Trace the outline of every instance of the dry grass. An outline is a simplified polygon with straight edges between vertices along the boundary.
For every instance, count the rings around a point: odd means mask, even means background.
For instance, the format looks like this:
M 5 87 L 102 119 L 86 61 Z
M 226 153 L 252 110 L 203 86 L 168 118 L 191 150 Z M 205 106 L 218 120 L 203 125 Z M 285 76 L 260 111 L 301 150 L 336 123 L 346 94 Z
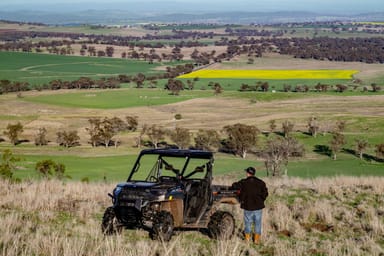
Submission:
M 113 189 L 114 184 L 97 183 L 89 184 L 74 182 L 65 183 L 58 181 L 28 181 L 16 184 L 0 181 L 0 253 L 5 256 L 20 255 L 175 255 L 353 255 L 383 255 L 384 251 L 384 195 L 384 178 L 368 178 L 339 177 L 308 180 L 294 178 L 278 179 L 266 179 L 270 193 L 264 213 L 263 228 L 263 243 L 259 246 L 249 245 L 243 242 L 239 234 L 227 242 L 210 240 L 203 232 L 195 231 L 177 232 L 169 243 L 164 244 L 149 239 L 147 232 L 140 230 L 126 230 L 120 236 L 102 237 L 100 230 L 100 222 L 103 211 L 110 203 L 107 194 Z M 227 208 L 234 213 L 239 230 L 242 230 L 241 210 L 236 206 Z M 217 177 L 218 183 L 227 184 L 232 182 L 226 177 Z

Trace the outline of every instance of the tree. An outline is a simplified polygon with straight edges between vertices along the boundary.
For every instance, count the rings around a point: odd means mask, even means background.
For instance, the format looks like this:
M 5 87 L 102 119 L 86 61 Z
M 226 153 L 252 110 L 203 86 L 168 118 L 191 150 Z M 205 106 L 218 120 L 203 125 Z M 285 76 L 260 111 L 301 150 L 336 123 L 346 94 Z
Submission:
M 158 125 L 154 124 L 151 126 L 146 128 L 146 133 L 149 138 L 150 141 L 154 147 L 155 148 L 157 148 L 159 142 L 164 139 L 166 132 L 161 126 L 156 126 Z
M 316 117 L 313 116 L 309 118 L 307 126 L 308 126 L 308 131 L 311 135 L 312 136 L 315 138 L 317 137 L 317 134 L 319 130 L 319 125 Z
M 213 85 L 214 95 L 216 95 L 221 94 L 223 91 L 223 89 L 221 85 L 219 84 L 221 83 L 216 83 Z
M 245 158 L 249 150 L 256 145 L 257 141 L 257 135 L 259 134 L 259 130 L 256 126 L 252 125 L 248 125 L 237 123 L 237 124 L 225 126 L 224 131 L 228 136 L 228 147 L 243 158 Z
M 184 149 L 188 148 L 191 139 L 191 135 L 188 129 L 179 127 L 176 127 L 175 129 L 169 132 L 169 135 L 171 139 L 180 149 Z
M 99 118 L 92 118 L 88 119 L 90 126 L 85 129 L 87 130 L 89 135 L 90 135 L 90 140 L 92 147 L 96 147 L 98 144 L 100 140 L 100 133 L 99 135 L 100 126 L 101 122 Z
M 215 148 L 219 147 L 220 142 L 220 138 L 218 132 L 214 130 L 204 130 L 200 129 L 194 139 L 195 143 L 195 147 L 198 149 L 205 150 L 213 151 Z
M 35 144 L 36 146 L 40 146 L 47 145 L 48 144 L 48 140 L 46 138 L 47 131 L 44 127 L 40 127 L 42 128 L 39 128 L 38 132 L 35 137 Z
M 78 136 L 77 131 L 60 131 L 56 133 L 57 135 L 57 142 L 58 144 L 67 148 L 77 146 L 75 145 L 79 145 L 79 141 L 80 137 Z
M 265 148 L 263 152 L 264 163 L 266 167 L 268 176 L 281 176 L 283 173 L 283 167 L 287 168 L 286 167 L 291 156 L 299 157 L 304 155 L 304 149 L 303 145 L 298 142 L 295 138 L 289 137 L 287 138 L 275 137 L 268 140 Z
M 126 116 L 127 127 L 128 131 L 132 131 L 132 132 L 137 130 L 138 124 L 138 117 L 136 116 Z
M 378 144 L 374 147 L 376 147 L 375 152 L 377 157 L 379 157 L 383 158 L 384 156 L 384 143 L 380 143 L 382 144 Z
M 105 52 L 108 57 L 113 57 L 114 52 L 114 48 L 111 46 L 107 46 Z
M 275 132 L 277 125 L 276 124 L 276 120 L 270 120 L 269 123 L 270 132 L 273 133 Z
M 43 160 L 36 163 L 35 168 L 39 175 L 47 179 L 52 178 L 56 178 L 60 180 L 64 178 L 70 178 L 70 176 L 66 175 L 64 175 L 65 171 L 66 168 L 64 164 L 54 162 L 53 160 Z
M 332 136 L 332 140 L 330 142 L 330 148 L 332 151 L 332 156 L 333 160 L 336 160 L 337 158 L 337 153 L 340 152 L 341 149 L 344 144 L 346 144 L 346 142 L 345 138 L 343 134 L 339 132 L 334 132 Z
M 368 141 L 364 139 L 357 139 L 355 140 L 356 144 L 356 151 L 360 159 L 363 159 L 363 154 L 365 150 L 366 150 L 369 145 Z
M 287 139 L 290 135 L 290 134 L 293 130 L 294 124 L 287 120 L 282 123 L 282 127 L 285 139 L 286 137 Z
M 3 151 L 1 155 L 0 172 L 0 177 L 4 179 L 13 179 L 13 175 L 15 170 L 16 170 L 16 166 L 15 163 L 21 160 L 20 159 L 20 158 L 15 157 L 11 151 L 12 150 L 7 149 Z
M 20 135 L 23 131 L 23 125 L 19 122 L 16 124 L 8 124 L 6 128 L 7 130 L 3 132 L 10 140 L 12 144 L 17 145 L 19 142 L 19 137 Z
M 342 120 L 337 120 L 336 123 L 336 127 L 335 125 L 334 132 L 335 132 L 338 133 L 336 132 L 340 133 L 344 131 L 346 127 L 346 121 Z

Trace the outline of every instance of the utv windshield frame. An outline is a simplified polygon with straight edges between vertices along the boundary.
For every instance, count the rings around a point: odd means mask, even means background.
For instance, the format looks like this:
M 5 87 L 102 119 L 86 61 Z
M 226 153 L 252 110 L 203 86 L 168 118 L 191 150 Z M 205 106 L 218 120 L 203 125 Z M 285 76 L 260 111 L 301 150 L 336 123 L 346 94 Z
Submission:
M 135 181 L 154 182 L 158 182 L 158 178 L 162 175 L 159 175 L 158 171 L 161 166 L 168 170 L 172 171 L 173 177 L 178 178 L 188 178 L 193 176 L 197 173 L 201 173 L 204 172 L 204 179 L 212 172 L 212 168 L 214 161 L 212 152 L 199 150 L 191 150 L 169 149 L 146 149 L 141 151 L 134 164 L 129 176 L 127 182 Z M 152 166 L 150 170 L 147 171 L 145 180 L 139 180 L 133 179 L 136 172 L 138 172 L 141 166 L 141 162 L 142 158 L 147 155 L 157 156 L 157 159 Z M 182 165 L 180 169 L 174 168 L 171 161 L 167 161 L 169 158 L 173 158 L 184 159 L 184 163 Z M 195 159 L 198 160 L 207 160 L 200 166 L 196 166 L 192 172 L 189 168 L 190 161 Z

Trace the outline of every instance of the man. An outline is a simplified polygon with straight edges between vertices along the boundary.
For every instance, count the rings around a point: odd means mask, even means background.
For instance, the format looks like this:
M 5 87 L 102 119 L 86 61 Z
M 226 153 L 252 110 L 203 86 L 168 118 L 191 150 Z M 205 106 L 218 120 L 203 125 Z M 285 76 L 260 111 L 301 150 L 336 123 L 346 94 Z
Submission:
M 252 232 L 254 234 L 253 238 L 255 243 L 258 244 L 260 243 L 260 239 L 262 226 L 262 209 L 265 208 L 264 202 L 268 195 L 268 190 L 266 186 L 265 182 L 255 176 L 256 171 L 254 167 L 249 167 L 245 169 L 246 174 L 246 178 L 232 184 L 232 188 L 240 190 L 239 198 L 240 202 L 240 206 L 244 211 L 244 223 L 245 227 L 244 231 L 245 235 L 245 240 L 250 242 Z M 254 229 L 252 229 L 252 224 L 253 226 Z

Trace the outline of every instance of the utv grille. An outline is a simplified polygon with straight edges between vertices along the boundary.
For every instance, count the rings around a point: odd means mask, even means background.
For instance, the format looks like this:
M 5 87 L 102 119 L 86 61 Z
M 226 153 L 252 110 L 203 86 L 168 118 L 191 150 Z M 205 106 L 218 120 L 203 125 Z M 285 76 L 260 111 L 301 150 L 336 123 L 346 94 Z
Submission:
M 137 208 L 131 207 L 118 207 L 116 213 L 116 214 L 118 218 L 123 224 L 124 225 L 129 228 L 133 228 L 141 226 L 142 223 L 141 218 L 141 212 L 136 209 Z

